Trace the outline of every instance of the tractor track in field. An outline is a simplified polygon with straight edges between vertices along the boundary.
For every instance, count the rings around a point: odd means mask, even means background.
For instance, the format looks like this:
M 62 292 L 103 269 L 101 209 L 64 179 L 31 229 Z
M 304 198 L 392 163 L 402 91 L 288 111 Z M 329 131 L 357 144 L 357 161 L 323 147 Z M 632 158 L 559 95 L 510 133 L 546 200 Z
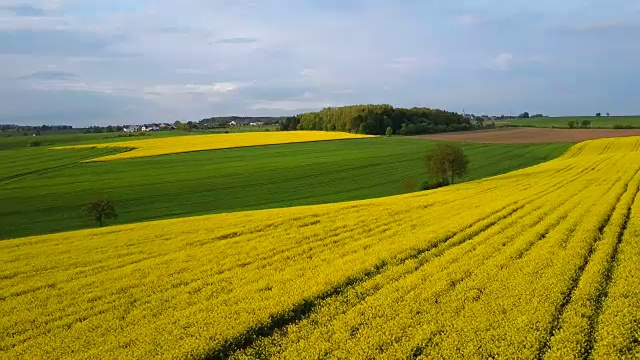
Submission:
M 620 192 L 614 204 L 598 228 L 598 234 L 591 244 L 582 262 L 577 269 L 575 274 L 570 280 L 568 289 L 561 302 L 557 308 L 554 315 L 549 329 L 546 336 L 543 337 L 541 342 L 538 347 L 536 359 L 544 359 L 546 355 L 551 348 L 551 343 L 552 339 L 561 328 L 562 324 L 562 319 L 573 298 L 574 294 L 580 283 L 585 271 L 593 256 L 600 238 L 602 237 L 606 228 L 611 221 L 616 208 L 626 193 L 633 190 L 629 189 L 628 181 L 624 186 L 624 190 Z M 587 354 L 591 351 L 587 343 Z M 618 243 L 614 252 L 617 253 Z M 612 262 L 609 266 L 613 266 Z M 626 227 L 626 222 L 623 227 Z M 610 189 L 614 187 L 612 185 Z

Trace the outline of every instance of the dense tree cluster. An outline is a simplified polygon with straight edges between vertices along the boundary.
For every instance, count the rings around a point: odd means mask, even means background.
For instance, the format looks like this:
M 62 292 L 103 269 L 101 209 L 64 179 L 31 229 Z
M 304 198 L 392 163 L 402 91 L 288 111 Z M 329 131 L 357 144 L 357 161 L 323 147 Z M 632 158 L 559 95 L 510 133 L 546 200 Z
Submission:
M 65 130 L 71 130 L 74 128 L 69 125 L 57 125 L 27 126 L 11 124 L 0 124 L 0 131 L 4 132 L 7 131 L 42 131 Z
M 386 133 L 387 129 L 391 128 L 394 133 L 405 135 L 434 133 L 467 130 L 474 128 L 470 120 L 459 114 L 442 110 L 425 108 L 395 108 L 389 105 L 355 105 L 342 107 L 330 107 L 317 112 L 306 113 L 283 119 L 280 123 L 280 129 L 284 131 L 289 130 L 316 130 L 354 132 L 365 134 L 381 135 Z

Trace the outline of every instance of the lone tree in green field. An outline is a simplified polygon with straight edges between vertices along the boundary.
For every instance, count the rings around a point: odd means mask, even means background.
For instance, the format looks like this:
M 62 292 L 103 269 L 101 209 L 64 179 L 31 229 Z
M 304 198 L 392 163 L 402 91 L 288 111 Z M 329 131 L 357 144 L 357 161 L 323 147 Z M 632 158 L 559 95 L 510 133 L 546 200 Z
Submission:
M 116 219 L 118 216 L 113 203 L 106 197 L 101 199 L 97 199 L 90 202 L 87 207 L 87 212 L 94 220 L 98 222 L 101 228 L 104 224 L 104 220 Z
M 427 171 L 434 179 L 437 183 L 444 184 L 454 184 L 456 177 L 461 177 L 467 174 L 470 161 L 468 157 L 464 152 L 461 147 L 451 144 L 438 144 L 436 147 L 428 151 L 425 157 Z
M 568 122 L 568 127 L 572 129 L 576 127 L 576 121 L 571 120 L 569 121 Z
M 591 121 L 589 120 L 584 120 L 581 122 L 581 126 L 584 128 L 589 128 L 591 125 Z

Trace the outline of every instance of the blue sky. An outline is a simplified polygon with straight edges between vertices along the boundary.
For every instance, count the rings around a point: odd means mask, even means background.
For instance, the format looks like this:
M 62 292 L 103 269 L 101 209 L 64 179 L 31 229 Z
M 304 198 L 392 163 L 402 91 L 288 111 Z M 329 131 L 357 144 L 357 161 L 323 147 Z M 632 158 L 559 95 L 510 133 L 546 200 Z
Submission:
M 617 115 L 640 114 L 640 2 L 633 0 L 462 0 L 458 1 L 428 0 L 385 1 L 379 0 L 180 0 L 109 0 L 0 0 L 0 122 L 23 124 L 69 124 L 77 126 L 183 120 L 193 120 L 216 115 L 288 115 L 329 106 L 368 103 L 387 103 L 397 106 L 421 106 L 488 114 L 543 113 L 553 115 L 580 115 L 610 112 Z

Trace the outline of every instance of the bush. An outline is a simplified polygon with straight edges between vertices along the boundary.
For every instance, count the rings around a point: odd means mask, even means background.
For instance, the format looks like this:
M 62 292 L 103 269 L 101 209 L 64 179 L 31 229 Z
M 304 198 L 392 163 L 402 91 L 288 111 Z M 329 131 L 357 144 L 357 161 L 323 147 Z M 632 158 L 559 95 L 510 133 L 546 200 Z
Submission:
M 576 124 L 576 122 L 572 120 L 568 122 L 568 127 L 572 129 L 575 128 Z
M 615 129 L 634 129 L 637 128 L 631 125 L 625 124 L 616 124 L 612 127 Z
M 29 143 L 29 147 L 38 147 L 42 145 L 43 144 L 39 141 L 35 140 Z
M 446 180 L 440 179 L 442 180 L 426 180 L 422 183 L 420 188 L 423 190 L 431 190 L 436 189 L 442 187 L 448 186 L 449 182 Z
M 393 129 L 390 127 L 387 128 L 385 133 L 387 137 L 389 137 L 393 135 Z

